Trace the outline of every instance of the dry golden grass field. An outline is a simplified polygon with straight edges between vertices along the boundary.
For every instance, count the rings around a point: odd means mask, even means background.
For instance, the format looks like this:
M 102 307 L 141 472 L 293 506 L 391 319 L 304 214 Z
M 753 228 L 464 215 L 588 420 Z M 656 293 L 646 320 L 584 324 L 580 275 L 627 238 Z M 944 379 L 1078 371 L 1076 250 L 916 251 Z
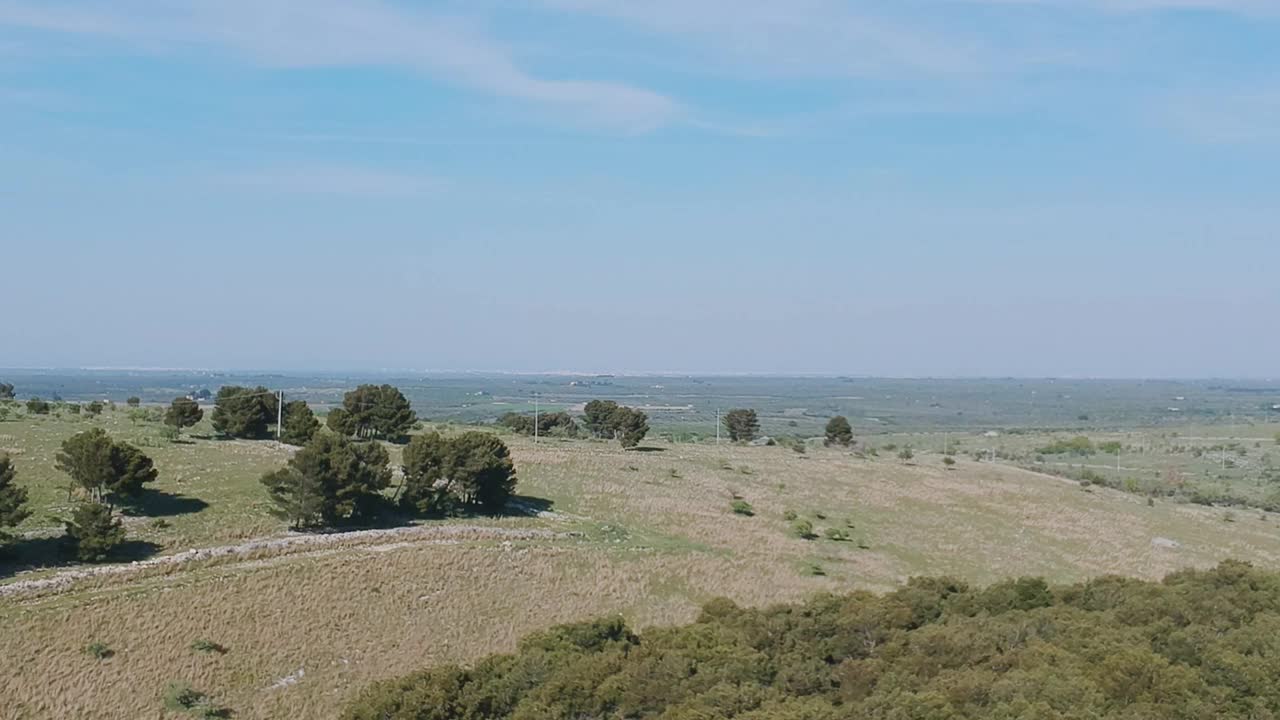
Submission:
M 750 605 L 792 600 L 817 592 L 890 588 L 915 574 L 952 574 L 979 584 L 1015 575 L 1040 575 L 1061 582 L 1112 572 L 1155 579 L 1178 567 L 1211 565 L 1230 556 L 1280 569 L 1280 518 L 1254 511 L 1225 511 L 1146 499 L 961 456 L 949 470 L 939 454 L 919 453 L 909 464 L 895 458 L 861 459 L 845 451 L 814 447 L 802 455 L 785 448 L 653 443 L 647 452 L 624 452 L 614 444 L 589 441 L 533 441 L 508 436 L 520 476 L 519 494 L 551 503 L 540 516 L 457 520 L 401 531 L 264 547 L 186 562 L 135 566 L 97 577 L 66 579 L 66 566 L 0 576 L 0 652 L 0 718 L 165 718 L 160 696 L 168 682 L 185 680 L 243 718 L 334 718 L 349 695 L 369 682 L 444 661 L 461 661 L 512 648 L 521 635 L 553 623 L 619 612 L 638 627 L 688 621 L 700 603 L 719 594 Z M 158 491 L 191 499 L 159 529 L 148 517 L 130 521 L 131 535 L 157 544 L 162 556 L 191 547 L 232 545 L 254 537 L 287 535 L 282 525 L 267 514 L 257 476 L 285 460 L 289 451 L 272 443 L 197 441 L 192 444 L 151 446 L 161 474 Z M 21 480 L 39 500 L 37 516 L 22 529 L 39 534 L 66 496 L 51 456 L 59 440 L 93 421 L 134 440 L 151 431 L 110 413 L 97 421 L 48 420 L 0 425 L 0 446 L 15 451 Z M 818 538 L 805 540 L 792 533 L 790 513 L 811 523 Z M 14 582 L 62 578 L 63 585 L 13 592 Z M 753 516 L 732 513 L 735 497 L 752 505 Z M 192 650 L 196 639 L 216 643 L 224 652 Z M 92 642 L 112 651 L 104 660 L 85 652 Z M 828 539 L 828 527 L 848 532 L 849 540 Z

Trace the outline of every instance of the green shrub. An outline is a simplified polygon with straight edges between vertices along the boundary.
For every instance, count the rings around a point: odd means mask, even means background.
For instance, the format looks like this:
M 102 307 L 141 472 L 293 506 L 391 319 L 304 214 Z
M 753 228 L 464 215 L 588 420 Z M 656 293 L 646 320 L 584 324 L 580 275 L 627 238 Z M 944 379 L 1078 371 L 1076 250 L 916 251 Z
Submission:
M 1081 471 L 1079 479 L 1083 482 L 1105 486 L 1107 485 L 1105 476 L 1091 469 L 1087 468 Z
M 830 527 L 825 529 L 824 533 L 827 539 L 839 542 L 844 542 L 849 540 L 850 538 L 849 534 L 844 530 L 839 528 Z
M 109 658 L 113 656 L 114 652 L 109 646 L 102 642 L 98 641 L 90 642 L 85 648 L 84 652 L 92 657 L 100 660 Z
M 812 523 L 804 519 L 796 519 L 791 526 L 791 531 L 793 535 L 799 538 L 809 540 L 816 537 Z
M 226 709 L 218 706 L 204 693 L 193 688 L 189 683 L 182 681 L 168 683 L 163 695 L 163 704 L 166 709 L 175 712 L 184 712 L 198 717 L 211 719 L 230 717 L 230 712 Z
M 754 510 L 751 504 L 744 500 L 738 500 L 731 502 L 731 508 L 733 513 L 749 517 L 755 515 Z
M 339 716 L 346 720 L 444 720 L 450 718 L 734 718 L 760 720 L 1063 718 L 1102 720 L 1146 718 L 1264 719 L 1280 701 L 1280 688 L 1274 683 L 1273 629 L 1280 610 L 1280 576 L 1239 562 L 1224 562 L 1212 570 L 1181 570 L 1158 582 L 1109 576 L 1056 587 L 1034 577 L 974 588 L 954 578 L 915 578 L 888 594 L 823 595 L 792 605 L 743 608 L 724 598 L 708 601 L 694 624 L 635 634 L 616 617 L 559 627 L 524 638 L 515 651 L 459 666 L 441 666 L 378 682 L 355 696 Z M 804 560 L 795 571 L 816 576 L 823 570 L 815 560 Z
M 196 652 L 209 653 L 225 654 L 226 648 L 219 644 L 206 639 L 197 639 L 191 643 L 191 649 Z
M 1105 454 L 1118 455 L 1122 449 L 1122 443 L 1118 441 L 1105 441 L 1097 445 L 1097 449 Z
M 1097 451 L 1090 438 L 1083 436 L 1078 436 L 1068 440 L 1056 440 L 1048 445 L 1037 449 L 1036 453 L 1044 455 L 1060 455 L 1064 454 L 1091 455 Z
M 796 512 L 792 510 L 786 510 L 783 514 L 783 519 L 788 522 L 795 521 L 798 517 Z
M 109 507 L 95 502 L 86 502 L 77 506 L 70 521 L 66 522 L 66 532 L 72 543 L 77 558 L 84 562 L 101 562 L 106 560 L 114 549 L 124 542 L 125 532 L 121 520 L 114 517 Z

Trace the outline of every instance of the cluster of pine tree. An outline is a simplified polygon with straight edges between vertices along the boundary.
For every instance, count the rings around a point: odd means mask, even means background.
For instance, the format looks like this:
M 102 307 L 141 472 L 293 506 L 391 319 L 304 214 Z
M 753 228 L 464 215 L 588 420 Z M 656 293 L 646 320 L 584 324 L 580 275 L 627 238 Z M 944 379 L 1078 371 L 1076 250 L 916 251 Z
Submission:
M 430 432 L 414 436 L 403 450 L 403 481 L 392 498 L 383 493 L 391 486 L 393 474 L 388 452 L 382 443 L 356 440 L 333 433 L 318 433 L 280 469 L 265 475 L 261 480 L 273 500 L 273 513 L 296 528 L 325 527 L 373 521 L 394 506 L 411 515 L 438 516 L 478 511 L 500 512 L 514 492 L 516 481 L 515 469 L 506 445 L 492 433 L 469 431 L 452 437 Z
M 1108 576 L 1077 585 L 1051 586 L 1039 579 L 1010 580 L 979 590 L 952 579 L 915 579 L 894 593 L 818 597 L 804 604 L 746 610 L 724 599 L 708 603 L 695 624 L 634 634 L 618 618 L 565 626 L 525 638 L 514 654 L 494 656 L 467 667 L 440 667 L 371 686 L 346 708 L 345 720 L 453 720 L 459 718 L 537 718 L 541 719 L 622 718 L 781 720 L 1051 720 L 1280 718 L 1280 576 L 1229 560 L 1214 569 L 1181 571 L 1157 583 Z
M 648 417 L 643 411 L 618 404 L 614 401 L 602 400 L 592 400 L 584 406 L 584 425 L 589 433 L 597 438 L 617 439 L 624 449 L 636 447 L 649 431 Z
M 579 428 L 573 417 L 566 412 L 539 413 L 536 417 L 530 415 L 511 412 L 506 413 L 498 419 L 498 423 L 506 428 L 523 435 L 535 435 L 535 425 L 539 436 L 575 437 L 578 435 Z

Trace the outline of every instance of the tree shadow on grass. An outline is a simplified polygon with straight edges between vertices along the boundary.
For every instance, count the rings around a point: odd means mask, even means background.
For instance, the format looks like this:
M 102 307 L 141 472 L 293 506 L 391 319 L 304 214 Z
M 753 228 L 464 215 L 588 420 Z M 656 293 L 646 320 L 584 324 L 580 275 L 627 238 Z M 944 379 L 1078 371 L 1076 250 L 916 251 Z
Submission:
M 444 511 L 415 515 L 403 515 L 410 520 L 439 520 L 481 518 L 505 518 L 538 517 L 543 513 L 550 513 L 554 504 L 552 500 L 526 495 L 512 495 L 502 509 L 495 510 L 478 506 L 453 506 Z
M 509 500 L 503 512 L 492 514 L 499 516 L 535 517 L 544 512 L 551 512 L 555 502 L 548 499 L 525 495 L 513 495 Z
M 168 517 L 199 512 L 209 507 L 209 503 L 201 499 L 184 496 L 154 489 L 145 488 L 135 497 L 126 499 L 121 506 L 121 511 L 130 516 L 163 517 Z
M 637 446 L 629 450 L 629 452 L 650 453 L 657 453 L 666 452 L 665 448 L 650 446 Z
M 60 568 L 78 565 L 87 568 L 94 565 L 77 561 L 66 535 L 48 537 L 23 538 L 13 541 L 0 548 L 0 580 L 25 571 Z M 115 549 L 105 563 L 127 563 L 146 559 L 158 553 L 163 546 L 151 542 L 139 540 L 127 540 Z

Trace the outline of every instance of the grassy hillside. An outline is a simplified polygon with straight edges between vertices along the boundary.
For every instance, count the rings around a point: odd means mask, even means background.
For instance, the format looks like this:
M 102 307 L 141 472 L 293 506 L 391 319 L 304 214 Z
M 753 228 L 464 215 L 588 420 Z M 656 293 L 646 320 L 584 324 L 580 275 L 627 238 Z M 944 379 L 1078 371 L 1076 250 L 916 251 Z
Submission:
M 801 599 L 819 591 L 890 590 L 913 575 L 951 574 L 979 584 L 1026 574 L 1066 583 L 1109 572 L 1154 579 L 1179 568 L 1241 557 L 1265 568 L 1280 568 L 1275 515 L 1239 511 L 1229 523 L 1221 510 L 1146 499 L 960 455 L 949 470 L 938 453 L 921 452 L 908 464 L 887 453 L 871 459 L 815 446 L 802 455 L 786 448 L 651 443 L 647 452 L 622 452 L 614 443 L 532 440 L 508 436 L 520 476 L 519 516 L 456 520 L 383 533 L 279 545 L 259 544 L 171 564 L 144 564 L 35 591 L 0 593 L 0 632 L 9 651 L 0 655 L 0 693 L 18 718 L 156 716 L 167 683 L 186 680 L 245 717 L 335 717 L 343 699 L 367 683 L 440 662 L 462 662 L 512 648 L 520 636 L 555 623 L 620 612 L 634 628 L 690 621 L 705 600 L 722 595 L 748 606 Z M 129 522 L 131 537 L 149 541 L 160 557 L 191 547 L 233 546 L 258 537 L 287 537 L 283 524 L 267 515 L 258 476 L 283 462 L 290 451 L 276 444 L 195 440 L 192 444 L 148 446 L 161 472 L 156 505 Z M 0 425 L 0 446 L 16 452 L 20 482 L 32 488 L 38 511 L 23 530 L 39 533 L 65 503 L 65 480 L 51 465 L 60 438 L 96 422 L 121 437 L 141 441 L 156 431 L 118 412 L 96 420 L 55 419 Z M 6 583 L 56 578 L 70 570 L 56 567 L 15 575 L 11 564 Z M 796 519 L 810 522 L 817 539 L 801 539 L 793 530 Z M 225 653 L 192 650 L 201 638 L 224 647 Z M 99 642 L 114 653 L 100 660 L 84 651 Z M 29 537 L 24 548 L 51 551 L 51 542 Z M 752 506 L 750 517 L 731 510 L 735 498 Z M 827 539 L 828 527 L 845 532 L 849 540 Z M 155 508 L 164 508 L 167 527 L 156 527 Z

